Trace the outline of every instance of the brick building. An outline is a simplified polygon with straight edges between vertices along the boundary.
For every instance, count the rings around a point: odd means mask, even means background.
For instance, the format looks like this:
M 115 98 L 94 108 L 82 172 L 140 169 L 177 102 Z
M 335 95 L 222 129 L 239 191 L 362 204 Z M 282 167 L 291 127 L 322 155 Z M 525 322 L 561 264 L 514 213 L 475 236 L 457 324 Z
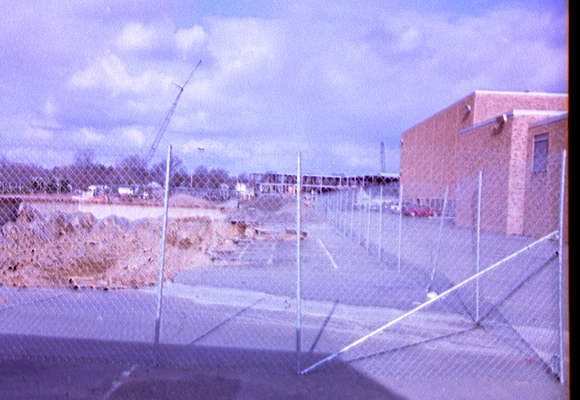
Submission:
M 564 94 L 517 92 L 476 91 L 404 132 L 401 141 L 401 182 L 404 200 L 440 208 L 446 187 L 450 188 L 448 196 L 450 207 L 456 216 L 456 223 L 461 226 L 472 226 L 475 218 L 475 210 L 477 175 L 482 170 L 482 229 L 506 233 L 539 236 L 557 227 L 561 153 L 567 146 L 568 131 L 567 120 L 568 95 Z

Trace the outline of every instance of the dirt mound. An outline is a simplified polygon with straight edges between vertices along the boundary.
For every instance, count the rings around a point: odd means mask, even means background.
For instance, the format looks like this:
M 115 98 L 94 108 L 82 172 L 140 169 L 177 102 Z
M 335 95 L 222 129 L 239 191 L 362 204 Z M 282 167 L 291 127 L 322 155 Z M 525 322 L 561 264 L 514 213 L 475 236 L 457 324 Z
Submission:
M 106 288 L 142 287 L 155 284 L 159 263 L 162 218 L 133 221 L 113 216 L 98 221 L 91 213 L 55 213 L 45 217 L 35 209 L 26 205 L 21 208 L 15 221 L 6 223 L 0 230 L 0 284 L 19 287 L 83 287 Z M 245 223 L 221 221 L 213 221 L 206 217 L 174 219 L 168 222 L 165 277 L 171 280 L 180 269 L 210 264 L 217 261 L 214 255 L 222 251 L 232 250 L 240 239 L 251 237 L 251 231 Z
M 231 219 L 246 221 L 258 225 L 266 223 L 283 224 L 287 226 L 294 226 L 296 222 L 296 201 L 294 197 L 277 195 L 264 195 L 255 199 L 240 201 L 240 205 L 237 209 L 223 210 Z M 303 199 L 301 210 L 303 223 L 321 222 L 323 215 L 320 204 L 317 208 L 314 202 L 310 199 Z
M 175 194 L 169 198 L 169 207 L 177 207 L 200 208 L 216 208 L 216 204 L 209 201 L 205 199 L 186 194 L 180 193 L 182 194 Z

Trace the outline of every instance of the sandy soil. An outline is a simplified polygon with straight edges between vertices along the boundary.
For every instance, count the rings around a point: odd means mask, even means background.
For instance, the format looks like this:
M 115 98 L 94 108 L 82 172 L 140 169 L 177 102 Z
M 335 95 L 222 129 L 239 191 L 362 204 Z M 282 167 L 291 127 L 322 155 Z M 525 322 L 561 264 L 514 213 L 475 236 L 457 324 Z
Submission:
M 90 213 L 66 213 L 58 212 L 45 215 L 33 207 L 25 205 L 19 211 L 16 221 L 6 223 L 0 230 L 0 284 L 18 287 L 60 287 L 64 286 L 106 288 L 140 287 L 155 284 L 159 262 L 162 218 L 147 218 L 133 221 L 115 216 L 110 216 L 100 220 Z M 243 222 L 234 222 L 203 217 L 169 219 L 167 235 L 165 277 L 171 279 L 181 269 L 221 262 L 216 255 L 233 250 L 240 240 L 276 240 L 284 238 L 268 234 L 257 228 L 250 228 Z

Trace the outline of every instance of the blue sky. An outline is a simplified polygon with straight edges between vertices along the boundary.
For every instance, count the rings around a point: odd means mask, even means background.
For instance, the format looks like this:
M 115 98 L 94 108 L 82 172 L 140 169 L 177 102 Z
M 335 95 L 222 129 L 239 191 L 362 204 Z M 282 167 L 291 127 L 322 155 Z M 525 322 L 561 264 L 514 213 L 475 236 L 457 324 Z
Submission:
M 221 166 L 234 172 L 293 169 L 296 151 L 302 151 L 306 171 L 315 172 L 374 173 L 379 169 L 379 142 L 385 142 L 388 170 L 399 171 L 399 134 L 408 127 L 476 89 L 567 92 L 567 6 L 566 2 L 524 1 L 332 1 L 168 1 L 116 0 L 56 1 L 15 1 L 0 15 L 0 156 L 16 160 L 27 160 L 49 166 L 70 162 L 79 149 L 93 148 L 101 161 L 112 162 L 130 153 L 145 154 L 153 140 L 156 129 L 177 93 L 173 83 L 182 83 L 200 58 L 204 62 L 183 96 L 157 156 L 161 157 L 170 142 L 187 166 Z

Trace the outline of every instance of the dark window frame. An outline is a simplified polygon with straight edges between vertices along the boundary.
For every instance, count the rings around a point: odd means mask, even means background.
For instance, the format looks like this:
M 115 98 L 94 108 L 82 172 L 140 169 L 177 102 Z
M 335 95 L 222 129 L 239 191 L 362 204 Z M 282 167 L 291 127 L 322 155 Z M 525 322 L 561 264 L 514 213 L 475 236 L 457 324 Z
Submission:
M 543 173 L 547 172 L 548 159 L 549 149 L 549 135 L 548 132 L 534 135 L 533 140 L 532 168 L 532 173 L 536 174 Z M 540 145 L 545 147 L 539 147 Z

